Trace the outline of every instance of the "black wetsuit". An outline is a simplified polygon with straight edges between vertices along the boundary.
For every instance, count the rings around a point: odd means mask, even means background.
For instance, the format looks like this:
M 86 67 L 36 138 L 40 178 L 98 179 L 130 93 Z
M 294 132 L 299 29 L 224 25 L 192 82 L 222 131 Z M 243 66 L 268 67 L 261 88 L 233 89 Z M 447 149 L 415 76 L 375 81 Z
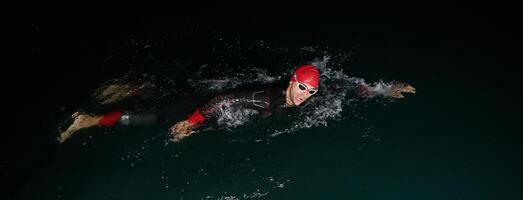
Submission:
M 192 106 L 192 110 L 187 110 L 188 101 L 192 101 L 186 97 L 182 98 L 186 103 L 172 102 L 151 111 L 138 113 L 126 112 L 121 116 L 120 123 L 127 125 L 148 125 L 166 122 L 171 124 L 181 120 L 181 116 L 185 117 L 192 111 L 193 113 L 188 119 L 194 118 L 195 113 L 199 113 L 200 120 L 196 122 L 200 123 L 204 121 L 209 123 L 209 119 L 215 119 L 219 114 L 220 108 L 227 107 L 237 109 L 248 109 L 254 111 L 261 117 L 264 118 L 280 112 L 284 109 L 285 101 L 285 93 L 287 85 L 283 83 L 274 84 L 260 87 L 245 87 L 221 94 L 209 99 L 202 104 L 196 106 Z

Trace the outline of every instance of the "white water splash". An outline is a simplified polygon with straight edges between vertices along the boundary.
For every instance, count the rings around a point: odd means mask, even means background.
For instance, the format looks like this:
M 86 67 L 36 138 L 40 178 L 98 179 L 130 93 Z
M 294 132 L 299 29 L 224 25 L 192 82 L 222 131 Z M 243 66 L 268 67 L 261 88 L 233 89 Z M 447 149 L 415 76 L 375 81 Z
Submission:
M 249 122 L 252 117 L 258 114 L 257 110 L 239 108 L 232 103 L 232 102 L 227 101 L 222 104 L 218 107 L 220 108 L 217 113 L 218 117 L 217 121 L 220 126 L 223 126 L 229 129 L 230 128 L 234 128 Z

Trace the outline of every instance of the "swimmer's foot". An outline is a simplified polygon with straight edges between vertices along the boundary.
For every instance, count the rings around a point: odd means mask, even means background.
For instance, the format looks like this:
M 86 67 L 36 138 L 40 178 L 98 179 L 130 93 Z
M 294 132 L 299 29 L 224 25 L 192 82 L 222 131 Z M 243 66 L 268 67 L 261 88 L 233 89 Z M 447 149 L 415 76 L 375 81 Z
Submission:
M 129 83 L 125 84 L 114 84 L 106 86 L 103 90 L 94 95 L 95 97 L 102 105 L 114 103 L 122 100 L 128 97 L 133 93 L 136 88 L 133 84 Z
M 82 114 L 78 112 L 76 112 L 70 117 L 74 118 L 73 122 L 64 132 L 60 133 L 60 137 L 58 139 L 59 142 L 62 143 L 66 141 L 68 139 L 79 130 L 97 125 L 100 118 L 101 117 L 91 116 L 86 114 Z

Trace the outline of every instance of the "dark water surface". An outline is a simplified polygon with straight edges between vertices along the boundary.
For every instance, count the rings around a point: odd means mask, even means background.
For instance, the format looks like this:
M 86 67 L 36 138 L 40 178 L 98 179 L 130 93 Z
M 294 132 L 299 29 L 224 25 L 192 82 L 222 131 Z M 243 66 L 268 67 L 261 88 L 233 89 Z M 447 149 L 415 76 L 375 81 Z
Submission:
M 521 64 L 521 41 L 513 27 L 516 21 L 511 14 L 498 15 L 479 9 L 449 9 L 444 12 L 436 8 L 425 7 L 375 8 L 367 6 L 362 11 L 356 6 L 346 8 L 309 10 L 313 15 L 300 9 L 262 9 L 256 13 L 252 10 L 189 9 L 178 12 L 134 8 L 130 10 L 101 9 L 98 13 L 83 6 L 72 6 L 53 15 L 40 13 L 41 19 L 26 17 L 13 30 L 13 49 L 4 71 L 3 85 L 9 86 L 4 92 L 11 122 L 6 123 L 2 162 L 2 178 L 7 199 L 339 199 L 521 199 L 522 173 L 521 140 L 521 85 L 517 71 Z M 288 48 L 291 52 L 304 47 L 315 46 L 334 51 L 351 52 L 350 58 L 339 66 L 346 74 L 371 80 L 402 80 L 412 84 L 419 92 L 399 101 L 369 101 L 352 108 L 345 107 L 340 120 L 327 120 L 328 124 L 260 140 L 251 140 L 266 124 L 246 126 L 231 131 L 217 130 L 202 132 L 176 144 L 166 143 L 165 138 L 167 124 L 141 128 L 117 127 L 111 130 L 95 129 L 85 131 L 64 144 L 56 144 L 57 126 L 75 110 L 91 106 L 91 92 L 102 83 L 132 70 L 146 73 L 173 74 L 172 80 L 181 87 L 187 87 L 187 77 L 191 77 L 201 65 L 210 63 L 247 64 L 275 73 L 283 71 L 275 60 L 285 60 L 283 54 L 257 53 L 241 46 L 239 55 L 220 50 L 219 38 L 246 43 L 263 41 L 269 45 Z M 296 65 L 310 61 L 314 57 L 304 56 L 303 60 L 289 54 L 291 64 Z M 227 56 L 247 59 L 227 60 Z M 314 56 L 323 57 L 323 52 L 315 52 Z

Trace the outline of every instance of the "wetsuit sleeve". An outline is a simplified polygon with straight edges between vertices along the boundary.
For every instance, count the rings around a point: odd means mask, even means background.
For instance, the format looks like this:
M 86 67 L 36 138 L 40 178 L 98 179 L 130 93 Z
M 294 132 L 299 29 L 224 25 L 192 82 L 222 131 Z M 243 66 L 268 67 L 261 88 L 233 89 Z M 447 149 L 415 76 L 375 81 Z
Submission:
M 202 122 L 206 119 L 205 118 L 202 114 L 200 110 L 200 108 L 197 108 L 187 119 L 188 122 L 194 125 L 204 123 Z

